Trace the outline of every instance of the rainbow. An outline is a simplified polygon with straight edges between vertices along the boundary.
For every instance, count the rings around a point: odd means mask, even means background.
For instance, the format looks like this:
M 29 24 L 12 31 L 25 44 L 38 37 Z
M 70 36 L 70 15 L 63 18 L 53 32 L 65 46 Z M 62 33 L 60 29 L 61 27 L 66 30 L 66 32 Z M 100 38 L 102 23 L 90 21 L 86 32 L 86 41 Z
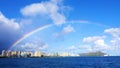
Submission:
M 15 46 L 23 40 L 30 36 L 31 35 L 37 32 L 42 30 L 53 26 L 55 24 L 47 24 L 49 25 L 45 25 L 34 30 L 24 35 L 14 43 L 13 43 L 12 47 L 11 45 L 9 49 L 13 47 L 14 46 Z M 107 26 L 96 23 L 85 21 L 81 21 L 77 20 L 79 21 L 67 21 L 70 23 L 77 23 L 81 24 L 79 23 L 88 24 L 93 24 L 104 27 L 108 27 Z
M 24 35 L 14 43 L 12 44 L 14 45 L 10 46 L 10 48 L 8 50 L 12 48 L 14 46 L 15 46 L 23 40 L 30 36 L 31 35 L 37 32 L 42 30 L 53 26 L 53 24 L 47 24 L 49 25 L 45 25 L 34 30 Z

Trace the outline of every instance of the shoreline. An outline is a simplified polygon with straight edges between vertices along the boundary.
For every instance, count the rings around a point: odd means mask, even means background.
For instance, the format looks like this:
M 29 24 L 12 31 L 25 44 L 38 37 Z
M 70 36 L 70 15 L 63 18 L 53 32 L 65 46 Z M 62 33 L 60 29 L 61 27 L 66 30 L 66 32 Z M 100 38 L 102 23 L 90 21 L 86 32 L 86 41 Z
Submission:
M 61 57 L 63 56 L 54 57 L 48 56 L 46 57 L 0 57 L 0 59 L 3 58 L 72 58 L 72 57 L 76 58 L 74 57 L 79 58 L 84 58 L 84 57 L 86 58 L 89 57 L 87 58 L 94 57 L 92 58 L 96 57 L 94 58 L 99 57 L 99 58 L 102 57 L 100 58 L 105 57 L 120 57 L 120 56 L 69 56 Z

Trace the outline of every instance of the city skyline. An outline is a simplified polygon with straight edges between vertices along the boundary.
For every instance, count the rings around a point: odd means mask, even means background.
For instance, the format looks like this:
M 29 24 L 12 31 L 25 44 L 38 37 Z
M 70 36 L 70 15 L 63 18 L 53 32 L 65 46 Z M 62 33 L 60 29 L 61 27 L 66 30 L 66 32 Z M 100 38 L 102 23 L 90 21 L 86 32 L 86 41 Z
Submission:
M 90 0 L 92 1 L 86 0 L 74 0 L 76 1 L 68 0 L 34 0 L 26 1 L 28 0 L 23 0 L 17 1 L 19 0 L 13 1 L 1 0 L 0 3 L 0 53 L 2 50 L 29 51 L 42 51 L 48 53 L 48 52 L 52 53 L 59 52 L 63 53 L 62 52 L 81 53 L 85 53 L 92 52 L 101 51 L 113 56 L 120 56 L 120 52 L 119 54 L 120 48 L 120 19 L 119 21 L 120 16 L 119 11 L 120 13 L 120 7 L 119 0 L 108 0 L 110 1 L 104 0 Z
M 3 50 L 2 51 L 2 55 L 1 53 L 0 58 L 30 58 L 34 57 L 32 58 L 38 57 L 36 58 L 40 57 L 38 58 L 43 57 L 76 57 L 89 56 L 111 56 L 107 54 L 100 51 L 95 52 L 81 53 L 76 54 L 68 52 L 58 53 L 60 52 L 51 53 L 47 53 L 39 51 L 29 52 L 31 51 L 15 51 L 7 50 L 9 51 Z
M 1 57 L 4 58 L 24 58 L 37 57 L 70 57 L 75 56 L 73 57 L 80 56 L 79 54 L 73 54 L 65 52 L 66 53 L 57 53 L 59 52 L 53 53 L 46 53 L 39 51 L 29 52 L 31 51 L 13 51 L 7 50 L 9 51 L 2 50 L 2 54 L 0 55 L 0 59 Z M 103 56 L 104 56 L 104 55 L 103 54 Z

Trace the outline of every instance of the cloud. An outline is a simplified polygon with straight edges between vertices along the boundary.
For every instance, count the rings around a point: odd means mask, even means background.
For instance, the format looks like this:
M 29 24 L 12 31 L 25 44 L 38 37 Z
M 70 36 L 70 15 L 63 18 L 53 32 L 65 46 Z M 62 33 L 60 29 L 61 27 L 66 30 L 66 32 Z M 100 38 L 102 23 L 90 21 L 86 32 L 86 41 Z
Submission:
M 48 17 L 57 25 L 59 25 L 65 23 L 66 18 L 62 12 L 63 10 L 65 10 L 60 8 L 65 6 L 61 5 L 60 5 L 62 1 L 60 0 L 49 0 L 51 1 L 47 1 L 39 3 L 35 3 L 27 6 L 21 9 L 21 13 L 25 16 L 29 16 L 33 17 L 34 16 L 41 16 Z
M 70 25 L 66 25 L 68 26 L 64 27 L 62 31 L 54 34 L 55 37 L 58 37 L 66 35 L 70 33 L 75 32 L 75 29 Z
M 87 42 L 87 43 L 95 41 L 99 39 L 104 39 L 106 37 L 104 36 L 92 36 L 94 37 L 89 37 L 83 38 L 83 42 Z
M 80 45 L 79 44 L 78 49 L 83 50 L 87 52 L 89 52 L 93 51 L 91 46 L 87 45 Z
M 14 19 L 10 19 L 6 18 L 0 11 L 0 29 L 3 28 L 8 28 L 16 30 L 20 28 L 20 26 L 17 22 L 16 23 Z
M 22 35 L 26 34 L 33 30 L 35 30 L 35 29 L 43 26 L 46 25 L 50 24 L 52 20 L 56 25 L 59 25 L 65 23 L 66 18 L 64 14 L 65 9 L 66 11 L 67 6 L 65 6 L 62 4 L 62 0 L 52 0 L 48 1 L 44 1 L 40 3 L 34 3 L 26 6 L 21 9 L 20 11 L 22 14 L 24 16 L 18 19 L 10 19 L 6 17 L 0 12 L 0 43 L 1 45 L 5 45 L 7 44 L 9 46 L 13 44 L 18 39 L 21 37 L 22 37 Z
M 16 19 L 8 19 L 8 18 L 4 16 L 4 13 L 3 15 L 1 11 L 0 14 L 0 44 L 4 46 L 1 46 L 0 50 L 3 49 L 7 49 L 15 40 L 19 38 L 21 34 L 20 31 L 20 25 L 18 24 L 19 23 L 14 20 Z
M 89 43 L 90 46 L 91 44 L 92 49 L 96 51 L 97 50 L 106 50 L 110 49 L 110 45 L 109 47 L 106 43 L 105 45 L 105 41 L 104 43 L 105 36 L 94 36 L 90 37 L 87 37 L 83 39 L 84 44 L 85 43 Z
M 42 42 L 43 43 L 36 44 L 38 43 L 26 42 L 23 46 L 22 44 L 20 48 L 22 49 L 20 50 L 33 51 L 37 51 L 40 50 L 38 51 L 43 50 L 49 47 L 48 46 L 48 45 Z
M 110 37 L 109 35 L 101 36 L 92 36 L 83 38 L 83 41 L 85 45 L 86 43 L 89 47 L 86 49 L 91 49 L 91 51 L 109 51 L 113 52 L 120 49 L 120 41 L 119 43 L 120 39 L 120 28 L 108 28 L 110 29 L 106 29 L 105 28 L 104 33 L 110 34 Z M 109 40 L 106 45 L 105 40 L 105 39 Z
M 110 45 L 109 47 L 106 43 L 105 45 L 104 39 L 99 39 L 95 41 L 94 42 L 95 46 L 93 47 L 96 49 L 102 50 L 106 50 L 110 49 Z
M 16 50 L 29 51 L 40 51 L 44 50 L 48 48 L 48 44 L 38 39 L 34 39 L 30 41 L 31 40 L 29 40 L 25 42 L 22 42 L 11 48 L 11 50 L 15 50 L 18 49 Z
M 120 28 L 111 28 L 107 29 L 103 32 L 109 34 L 112 36 L 112 39 L 110 40 L 111 44 L 112 45 L 114 49 L 120 49 L 120 41 L 119 43 L 120 39 Z
M 64 27 L 62 32 L 64 33 L 62 34 L 67 34 L 75 31 L 73 27 L 71 25 L 67 25 L 69 26 Z
M 83 45 L 85 44 L 81 45 L 77 44 L 79 45 L 73 45 L 68 47 L 67 50 L 70 52 L 82 53 L 83 52 L 92 52 L 93 50 L 91 46 L 89 45 Z
M 116 38 L 120 36 L 120 28 L 109 28 L 111 29 L 107 29 L 103 32 L 113 35 L 112 36 Z
M 71 50 L 75 50 L 77 48 L 74 46 L 75 45 L 71 46 L 67 49 Z

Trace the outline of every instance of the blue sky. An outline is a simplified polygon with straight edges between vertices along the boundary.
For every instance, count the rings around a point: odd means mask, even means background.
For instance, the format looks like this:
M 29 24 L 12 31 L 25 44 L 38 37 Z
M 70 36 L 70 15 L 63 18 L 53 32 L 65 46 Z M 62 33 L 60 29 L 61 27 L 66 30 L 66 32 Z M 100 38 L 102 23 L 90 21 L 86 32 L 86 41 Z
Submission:
M 6 50 L 10 48 L 13 44 L 23 36 L 38 28 L 42 27 L 46 25 L 52 24 L 53 26 L 44 29 L 36 32 L 37 33 L 34 33 L 28 37 L 27 37 L 22 41 L 17 44 L 15 48 L 14 46 L 13 49 L 34 50 L 45 50 L 53 52 L 62 52 L 71 51 L 78 53 L 96 51 L 102 51 L 111 55 L 120 55 L 118 52 L 119 51 L 120 31 L 120 19 L 119 21 L 120 15 L 120 1 L 118 0 L 91 0 L 74 0 L 76 1 L 70 0 L 17 0 L 13 1 L 5 0 L 1 0 L 0 3 L 0 51 L 4 49 Z M 31 43 L 28 41 L 32 41 Z M 32 47 L 33 49 L 30 48 Z

